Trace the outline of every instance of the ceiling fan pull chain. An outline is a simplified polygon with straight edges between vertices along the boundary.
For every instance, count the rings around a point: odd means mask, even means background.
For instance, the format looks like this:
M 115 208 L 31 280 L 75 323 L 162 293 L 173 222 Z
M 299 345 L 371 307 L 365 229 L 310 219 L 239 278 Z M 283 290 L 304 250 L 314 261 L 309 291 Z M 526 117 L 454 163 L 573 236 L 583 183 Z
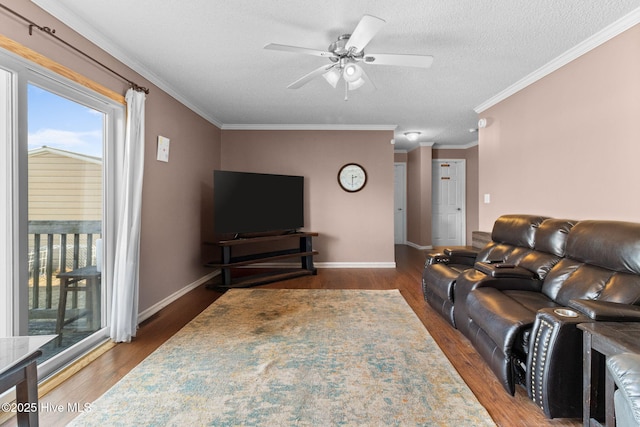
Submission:
M 344 101 L 348 101 L 348 83 L 349 82 L 345 81 L 345 94 Z

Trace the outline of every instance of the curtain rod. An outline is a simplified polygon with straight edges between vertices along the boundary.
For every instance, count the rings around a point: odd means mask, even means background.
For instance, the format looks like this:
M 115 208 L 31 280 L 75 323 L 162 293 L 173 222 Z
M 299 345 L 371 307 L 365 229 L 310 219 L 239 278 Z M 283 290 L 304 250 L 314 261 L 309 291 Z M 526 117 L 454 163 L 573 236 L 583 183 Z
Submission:
M 138 85 L 99 61 L 59 37 L 55 33 L 55 29 L 51 29 L 50 27 L 42 27 L 29 19 L 4 5 L 0 4 L 0 8 L 29 23 L 29 35 L 32 35 L 34 27 L 57 40 L 93 62 L 128 83 L 134 90 L 143 92 L 148 95 L 150 89 Z

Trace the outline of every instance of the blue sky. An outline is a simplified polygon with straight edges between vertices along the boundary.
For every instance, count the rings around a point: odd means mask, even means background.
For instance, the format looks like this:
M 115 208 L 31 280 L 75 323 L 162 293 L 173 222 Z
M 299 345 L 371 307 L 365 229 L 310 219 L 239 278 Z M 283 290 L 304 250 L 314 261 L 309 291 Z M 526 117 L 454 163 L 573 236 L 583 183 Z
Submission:
M 42 89 L 33 85 L 29 85 L 28 92 L 28 116 L 29 150 L 39 148 L 45 145 L 50 147 L 89 155 L 102 158 L 102 142 L 104 114 L 92 109 Z

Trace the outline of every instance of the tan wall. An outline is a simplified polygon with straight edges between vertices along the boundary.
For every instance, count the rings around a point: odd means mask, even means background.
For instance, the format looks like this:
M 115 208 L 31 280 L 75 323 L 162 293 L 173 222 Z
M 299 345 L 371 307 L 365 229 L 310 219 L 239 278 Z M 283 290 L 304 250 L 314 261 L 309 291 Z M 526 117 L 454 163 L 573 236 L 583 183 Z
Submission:
M 28 177 L 28 207 L 30 220 L 102 220 L 102 165 L 51 153 L 29 154 Z
M 106 65 L 139 84 L 151 88 L 146 103 L 145 168 L 143 189 L 140 284 L 140 312 L 159 302 L 210 272 L 201 264 L 201 243 L 210 231 L 212 211 L 212 170 L 219 166 L 220 130 L 110 56 L 28 1 L 20 0 L 2 0 L 4 4 L 32 20 L 55 29 L 57 35 L 87 52 Z M 28 26 L 4 13 L 0 13 L 0 26 L 2 34 L 123 95 L 128 84 L 104 71 L 57 42 L 37 31 L 29 37 Z M 170 163 L 156 162 L 156 143 L 158 134 L 171 138 Z
M 587 218 L 640 221 L 640 198 L 637 194 L 640 177 L 638 162 L 640 155 L 640 32 L 640 26 L 635 26 L 480 114 L 490 122 L 479 134 L 479 191 L 481 199 L 479 207 L 479 228 L 489 231 L 498 215 L 508 213 L 527 213 L 579 219 Z M 491 194 L 491 204 L 484 204 L 481 197 L 486 193 Z
M 227 170 L 298 175 L 305 176 L 305 230 L 321 233 L 314 241 L 314 248 L 320 252 L 316 260 L 320 263 L 394 263 L 393 208 L 393 147 L 389 142 L 393 136 L 392 131 L 258 131 L 222 130 L 221 167 Z M 355 162 L 363 166 L 367 172 L 367 183 L 363 190 L 356 193 L 347 193 L 340 188 L 337 179 L 338 169 L 348 162 Z
M 432 187 L 431 165 L 432 159 L 432 147 L 423 146 L 410 151 L 407 158 L 407 241 L 412 244 L 418 247 L 429 247 L 432 243 L 431 223 L 432 223 L 431 201 Z
M 466 164 L 465 177 L 466 193 L 465 197 L 466 213 L 466 244 L 471 246 L 472 238 L 472 232 L 478 230 L 478 145 L 465 149 L 434 149 L 432 153 L 433 159 L 464 159 Z

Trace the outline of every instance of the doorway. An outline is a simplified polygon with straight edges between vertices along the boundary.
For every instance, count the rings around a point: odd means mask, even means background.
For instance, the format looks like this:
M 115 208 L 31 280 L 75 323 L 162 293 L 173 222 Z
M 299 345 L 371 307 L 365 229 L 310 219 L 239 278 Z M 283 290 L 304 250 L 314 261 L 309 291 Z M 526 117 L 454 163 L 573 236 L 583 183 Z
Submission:
M 432 246 L 464 246 L 466 241 L 466 208 L 465 204 L 466 192 L 465 171 L 467 162 L 463 159 L 454 159 L 450 160 L 438 159 L 432 161 Z

